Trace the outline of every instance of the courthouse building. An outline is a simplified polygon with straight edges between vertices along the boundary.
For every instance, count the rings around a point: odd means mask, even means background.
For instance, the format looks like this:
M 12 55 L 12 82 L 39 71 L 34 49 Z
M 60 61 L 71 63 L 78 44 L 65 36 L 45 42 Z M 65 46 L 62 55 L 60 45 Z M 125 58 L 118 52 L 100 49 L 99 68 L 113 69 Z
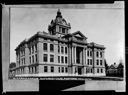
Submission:
M 50 25 L 48 27 L 48 33 L 43 31 L 44 32 L 38 32 L 28 39 L 23 40 L 15 49 L 16 53 L 16 67 L 12 69 L 15 73 L 15 76 L 66 76 L 70 75 L 93 76 L 105 76 L 105 74 L 104 53 L 105 47 L 102 45 L 97 44 L 93 42 L 89 43 L 87 41 L 87 37 L 86 37 L 79 31 L 73 32 L 75 33 L 70 33 L 71 27 L 70 23 L 66 23 L 68 22 L 62 17 L 60 10 L 57 10 L 57 15 L 55 19 L 51 21 Z M 87 31 L 82 31 L 85 32 Z

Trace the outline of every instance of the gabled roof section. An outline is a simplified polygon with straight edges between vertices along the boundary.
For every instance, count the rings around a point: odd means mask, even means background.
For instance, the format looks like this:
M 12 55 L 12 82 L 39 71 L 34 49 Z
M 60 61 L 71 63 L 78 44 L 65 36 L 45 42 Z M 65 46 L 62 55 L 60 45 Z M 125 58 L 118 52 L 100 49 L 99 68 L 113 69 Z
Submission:
M 80 31 L 77 31 L 71 34 L 74 36 L 79 37 L 86 39 L 88 38 L 84 36 Z

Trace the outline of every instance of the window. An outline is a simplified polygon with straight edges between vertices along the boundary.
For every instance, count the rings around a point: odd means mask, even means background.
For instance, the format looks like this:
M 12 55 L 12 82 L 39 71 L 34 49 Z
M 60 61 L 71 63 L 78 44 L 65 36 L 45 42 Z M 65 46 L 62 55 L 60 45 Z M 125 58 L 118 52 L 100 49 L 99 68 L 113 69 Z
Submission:
M 68 68 L 66 66 L 65 68 L 65 72 L 67 73 L 68 72 Z
M 65 47 L 65 54 L 67 54 L 67 47 Z
M 97 67 L 97 73 L 99 73 L 99 69 Z
M 61 27 L 59 27 L 59 31 L 61 34 Z
M 87 51 L 87 56 L 89 56 L 89 51 Z
M 37 52 L 37 44 L 35 44 L 35 52 Z
M 52 65 L 51 69 L 51 72 L 54 72 L 54 67 Z
M 67 57 L 65 57 L 65 63 L 67 63 Z
M 97 51 L 97 57 L 99 57 L 99 53 Z
M 90 57 L 92 57 L 92 51 L 90 51 Z
M 102 60 L 100 60 L 100 65 L 102 65 Z
M 100 52 L 100 56 L 102 59 L 102 52 Z
M 50 51 L 52 51 L 53 53 L 54 49 L 54 45 L 52 44 L 50 44 Z
M 37 66 L 35 66 L 35 73 L 37 73 Z
M 30 65 L 31 63 L 31 57 L 29 57 Z
M 58 63 L 60 63 L 60 56 L 58 56 Z
M 48 70 L 47 66 L 44 66 L 44 72 L 47 72 Z
M 88 58 L 87 63 L 89 66 L 89 60 Z
M 61 56 L 61 63 L 64 63 L 64 58 L 65 57 Z
M 60 46 L 58 46 L 58 53 L 60 53 Z
M 62 46 L 61 49 L 61 53 L 65 52 L 64 51 Z
M 64 71 L 64 67 L 62 67 L 61 70 L 62 74 Z
M 103 69 L 101 67 L 101 73 L 103 73 Z
M 25 57 L 24 59 L 24 65 L 25 63 Z
M 90 59 L 90 65 L 92 65 L 92 59 Z
M 47 62 L 47 56 L 48 58 L 47 54 L 44 54 L 43 59 L 44 62 Z
M 50 62 L 54 62 L 54 55 L 50 55 Z
M 32 44 L 32 53 L 34 53 L 34 46 Z
M 32 56 L 32 60 L 34 64 L 34 56 Z
M 31 68 L 32 72 L 30 73 L 33 73 L 33 67 Z
M 87 67 L 86 72 L 87 74 L 89 71 Z
M 99 60 L 97 58 L 97 65 L 99 65 Z
M 47 51 L 47 43 L 44 43 L 43 46 L 43 50 L 46 51 Z
M 29 56 L 31 53 L 31 47 L 29 47 Z
M 60 74 L 60 67 L 58 67 L 58 71 Z
M 35 57 L 37 63 L 37 54 L 35 54 Z
M 91 73 L 93 73 L 93 69 L 91 67 Z
M 65 33 L 65 28 L 62 28 L 62 33 Z

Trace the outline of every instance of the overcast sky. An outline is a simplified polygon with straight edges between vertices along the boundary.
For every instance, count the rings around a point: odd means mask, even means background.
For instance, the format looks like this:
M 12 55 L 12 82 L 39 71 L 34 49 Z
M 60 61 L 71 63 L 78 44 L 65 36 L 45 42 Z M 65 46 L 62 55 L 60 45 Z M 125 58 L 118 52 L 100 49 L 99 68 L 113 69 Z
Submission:
M 105 57 L 107 61 L 108 64 L 112 64 L 115 62 L 119 62 L 120 59 L 124 59 L 124 12 L 124 8 L 120 8 L 119 5 L 117 6 L 112 7 L 111 5 L 101 5 L 103 6 L 96 4 L 98 5 L 93 5 L 93 7 L 77 8 L 66 8 L 61 5 L 54 6 L 53 8 L 27 8 L 11 8 L 11 20 L 10 47 L 10 62 L 14 62 L 16 61 L 16 57 L 15 50 L 14 50 L 18 45 L 18 44 L 26 38 L 28 38 L 35 34 L 39 31 L 44 31 L 48 32 L 48 26 L 53 18 L 54 19 L 55 19 L 57 12 L 58 8 L 60 8 L 60 10 L 64 19 L 71 24 L 71 33 L 75 32 L 79 30 L 82 33 L 88 38 L 87 41 L 90 42 L 94 42 L 98 44 L 104 45 L 106 47 L 105 52 Z

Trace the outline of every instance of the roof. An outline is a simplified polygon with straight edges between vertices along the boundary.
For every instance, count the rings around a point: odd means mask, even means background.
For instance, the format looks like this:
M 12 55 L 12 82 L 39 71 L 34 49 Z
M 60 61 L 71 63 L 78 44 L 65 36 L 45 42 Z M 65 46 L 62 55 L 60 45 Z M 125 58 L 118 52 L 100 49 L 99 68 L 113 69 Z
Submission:
M 89 45 L 87 46 L 91 47 L 95 47 L 105 49 L 104 45 L 97 44 L 97 43 L 92 42 L 87 44 Z
M 109 66 L 109 69 L 117 69 L 118 67 L 118 65 L 117 64 L 113 64 Z

